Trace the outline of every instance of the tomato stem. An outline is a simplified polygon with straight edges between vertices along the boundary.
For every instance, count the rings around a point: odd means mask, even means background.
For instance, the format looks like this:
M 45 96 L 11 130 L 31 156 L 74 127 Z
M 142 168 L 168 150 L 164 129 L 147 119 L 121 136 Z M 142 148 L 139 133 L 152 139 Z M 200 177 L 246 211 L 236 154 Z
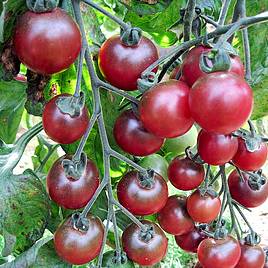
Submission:
M 225 22 L 228 11 L 231 1 L 232 0 L 224 0 L 220 13 L 218 21 L 218 24 L 219 26 L 224 25 L 224 21 Z

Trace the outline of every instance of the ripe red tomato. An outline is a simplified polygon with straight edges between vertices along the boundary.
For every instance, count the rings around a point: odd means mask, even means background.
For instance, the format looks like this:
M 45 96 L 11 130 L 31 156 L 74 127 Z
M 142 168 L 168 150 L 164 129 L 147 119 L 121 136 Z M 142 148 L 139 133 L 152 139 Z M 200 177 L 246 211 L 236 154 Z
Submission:
M 143 185 L 141 180 L 137 171 L 131 171 L 124 175 L 120 181 L 117 186 L 117 194 L 119 202 L 132 213 L 138 216 L 155 214 L 164 207 L 167 201 L 168 197 L 168 189 L 167 185 L 165 181 L 159 174 L 155 173 L 154 176 L 154 184 L 149 188 Z
M 192 190 L 196 188 L 203 182 L 205 174 L 204 170 L 203 165 L 196 163 L 188 158 L 183 158 L 177 157 L 172 160 L 172 161 L 169 166 L 168 171 L 168 176 L 170 181 L 177 189 L 185 191 L 190 190 Z
M 241 256 L 239 261 L 235 268 L 263 268 L 263 267 L 265 263 L 265 254 L 263 250 L 260 246 L 256 245 L 257 246 L 252 246 L 245 244 L 241 244 Z
M 118 117 L 115 123 L 113 131 L 115 140 L 120 147 L 126 152 L 133 155 L 140 156 L 146 156 L 154 153 L 158 151 L 161 147 L 164 141 L 164 139 L 158 137 L 144 129 L 142 122 L 139 120 L 132 110 L 126 110 Z
M 127 227 L 123 233 L 122 237 L 122 241 L 123 249 L 126 253 L 129 259 L 140 265 L 145 266 L 151 266 L 161 261 L 165 256 L 167 251 L 168 241 L 164 233 L 160 227 L 156 224 L 152 222 L 146 221 L 142 221 L 143 224 L 149 225 L 153 227 L 154 233 L 151 239 L 147 241 L 142 238 L 141 231 L 142 231 L 140 227 L 133 223 Z
M 59 98 L 63 96 L 72 96 L 69 94 L 62 94 L 53 98 L 45 105 L 42 118 L 43 122 L 43 127 L 47 135 L 53 140 L 58 143 L 63 144 L 70 144 L 76 141 L 82 137 L 85 133 L 89 123 L 89 114 L 86 106 L 81 110 L 80 115 L 73 117 L 71 115 L 63 113 L 58 107 L 56 103 Z
M 196 228 L 194 229 L 188 233 L 182 235 L 176 236 L 175 237 L 176 242 L 179 247 L 188 252 L 196 253 L 199 245 L 206 237 L 206 236 L 197 229 Z
M 240 258 L 241 253 L 241 249 L 239 244 L 237 240 L 230 236 L 228 236 L 224 239 L 217 240 L 212 238 L 207 238 L 201 242 L 199 246 L 197 251 L 199 262 L 206 268 L 235 268 Z
M 115 36 L 111 37 L 104 42 L 100 50 L 99 55 L 99 66 L 102 73 L 106 80 L 114 86 L 124 90 L 137 90 L 137 79 L 140 78 L 142 72 L 150 65 L 157 60 L 159 56 L 156 46 L 147 37 L 142 37 L 139 43 L 135 46 L 127 46 L 123 44 L 119 36 Z
M 204 130 L 199 131 L 198 140 L 198 152 L 202 159 L 207 163 L 211 165 L 222 165 L 228 162 L 233 158 L 237 151 L 238 147 L 238 140 L 237 138 L 230 135 L 226 135 L 211 133 Z
M 38 73 L 47 75 L 56 73 L 67 69 L 76 59 L 81 49 L 81 44 L 82 44 L 80 31 L 77 25 L 71 17 L 62 9 L 57 8 L 50 12 L 38 13 L 28 11 L 19 18 L 15 31 L 14 38 L 13 37 L 14 43 L 15 51 L 20 61 L 33 71 Z
M 89 222 L 89 229 L 86 231 L 81 231 L 74 228 L 72 219 L 70 218 L 59 226 L 54 236 L 54 243 L 55 249 L 58 255 L 65 261 L 71 264 L 77 265 L 81 265 L 89 262 L 98 256 L 100 252 L 104 235 L 104 227 L 100 219 L 91 215 L 90 214 L 87 218 Z
M 242 126 L 244 122 L 248 119 L 251 113 L 253 105 L 253 100 L 252 91 L 248 84 L 241 77 L 225 72 L 215 72 L 207 75 L 199 79 L 194 85 L 190 91 L 189 98 L 189 104 L 191 113 L 194 120 L 204 129 L 209 132 L 212 132 L 220 134 L 229 134 Z
M 166 138 L 170 138 L 175 137 L 182 135 L 188 131 L 193 124 L 193 120 L 190 114 L 188 101 L 189 93 L 189 87 L 183 82 L 175 80 L 170 80 L 156 85 L 146 92 L 144 94 L 140 102 L 139 107 L 141 121 L 143 122 L 145 128 L 149 131 L 160 137 Z
M 228 181 L 228 183 L 230 190 L 231 195 L 233 199 L 234 199 L 241 204 L 246 207 L 251 208 L 257 207 L 264 203 L 268 197 L 268 183 L 266 180 L 266 183 L 259 189 L 261 190 L 254 190 L 248 185 L 249 175 L 245 174 L 243 174 L 244 181 L 241 180 L 239 175 L 235 169 L 229 176 Z
M 209 223 L 216 219 L 220 211 L 221 205 L 221 201 L 219 197 L 214 197 L 207 193 L 203 196 L 199 190 L 197 190 L 191 194 L 187 199 L 187 210 L 192 219 L 196 222 L 207 223 Z
M 254 171 L 259 170 L 265 163 L 267 159 L 268 150 L 267 146 L 263 141 L 261 144 L 258 150 L 257 150 L 253 152 L 249 152 L 246 147 L 245 141 L 243 139 L 239 138 L 239 144 L 237 152 L 233 158 L 232 160 L 235 165 L 239 168 L 243 170 Z
M 200 67 L 199 63 L 200 61 L 200 57 L 202 53 L 207 52 L 211 50 L 212 49 L 207 47 L 201 46 L 197 46 L 189 51 L 183 62 L 182 69 L 182 73 L 186 82 L 189 86 L 191 86 L 201 77 L 207 75 L 207 73 L 203 72 Z M 232 56 L 230 57 L 231 61 L 231 64 L 229 72 L 233 73 L 239 76 L 244 77 L 244 68 L 243 64 L 238 56 Z
M 181 235 L 189 232 L 194 229 L 194 223 L 192 219 L 190 217 L 187 212 L 186 205 L 186 197 L 182 196 L 174 195 L 169 197 L 167 202 L 163 209 L 158 213 L 158 221 L 161 227 L 168 233 L 176 235 Z
M 77 180 L 71 177 L 67 177 L 62 166 L 62 161 L 65 159 L 70 159 L 70 156 L 65 155 L 57 160 L 53 165 L 48 174 L 47 179 L 47 188 L 49 195 L 54 202 L 63 207 L 67 209 L 78 209 L 84 207 L 92 197 L 97 189 L 100 182 L 99 177 L 99 173 L 94 163 L 88 158 L 86 168 L 81 177 Z

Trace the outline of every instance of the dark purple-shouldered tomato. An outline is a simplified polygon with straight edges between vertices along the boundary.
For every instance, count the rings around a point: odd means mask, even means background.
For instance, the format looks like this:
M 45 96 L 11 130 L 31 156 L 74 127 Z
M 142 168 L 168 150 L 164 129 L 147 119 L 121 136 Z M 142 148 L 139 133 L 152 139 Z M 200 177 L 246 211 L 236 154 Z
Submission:
M 183 62 L 182 68 L 182 72 L 184 79 L 189 86 L 191 86 L 201 77 L 207 75 L 207 73 L 203 72 L 200 67 L 199 63 L 200 61 L 200 57 L 202 53 L 208 52 L 212 49 L 207 47 L 201 46 L 197 46 L 189 51 Z M 238 56 L 230 56 L 231 64 L 229 72 L 233 73 L 239 76 L 244 77 L 244 68 L 243 64 Z
M 175 80 L 168 80 L 170 81 L 163 82 L 156 85 L 146 92 L 143 95 L 139 105 L 140 118 L 143 123 L 145 128 L 152 133 L 160 137 L 167 138 L 171 138 L 179 136 L 184 134 L 190 129 L 194 122 L 192 118 L 191 118 L 188 101 L 189 95 L 189 87 L 183 82 Z
M 123 44 L 119 36 L 116 35 L 106 40 L 101 47 L 99 54 L 99 66 L 102 73 L 106 80 L 114 86 L 124 90 L 137 90 L 137 79 L 140 78 L 142 72 L 154 62 L 159 58 L 158 52 L 156 47 L 151 40 L 143 36 L 138 44 L 133 46 L 128 46 Z
M 140 265 L 145 266 L 151 266 L 161 261 L 165 257 L 167 250 L 168 240 L 161 228 L 156 224 L 152 222 L 146 221 L 142 221 L 143 224 L 149 225 L 154 229 L 154 233 L 151 239 L 147 241 L 142 238 L 141 231 L 140 227 L 133 223 L 126 228 L 123 233 L 122 237 L 122 241 L 123 249 L 126 253 L 129 259 Z
M 78 209 L 84 207 L 92 197 L 97 189 L 99 185 L 100 181 L 99 177 L 99 173 L 94 163 L 89 159 L 87 159 L 87 164 L 85 169 L 82 175 L 79 179 L 75 179 L 71 177 L 67 177 L 62 166 L 62 161 L 65 159 L 71 159 L 71 157 L 65 155 L 57 160 L 53 165 L 50 170 L 47 176 L 47 188 L 49 195 L 53 201 L 57 203 L 58 205 L 67 209 Z
M 199 261 L 204 268 L 235 268 L 240 258 L 241 254 L 241 248 L 239 242 L 231 236 L 227 236 L 226 238 L 217 240 L 212 238 L 207 238 L 202 241 L 199 246 L 197 252 Z
M 252 246 L 245 244 L 240 244 L 241 248 L 241 256 L 239 261 L 235 268 L 263 268 L 263 267 L 265 263 L 265 257 L 266 257 L 263 249 L 259 246 L 258 245 Z
M 228 184 L 230 189 L 231 197 L 244 206 L 250 208 L 258 207 L 266 201 L 268 197 L 268 184 L 267 179 L 265 184 L 261 186 L 260 190 L 254 190 L 250 187 L 248 182 L 249 178 L 249 174 L 243 174 L 244 181 L 241 180 L 239 175 L 235 169 L 229 176 L 228 179 Z
M 54 243 L 55 249 L 60 258 L 67 262 L 71 264 L 78 265 L 86 264 L 92 260 L 97 257 L 100 252 L 104 235 L 104 226 L 99 218 L 88 214 L 87 218 L 89 222 L 89 229 L 86 231 L 81 231 L 75 228 L 74 229 L 72 218 L 69 218 L 59 226 L 54 235 Z
M 243 139 L 239 138 L 239 144 L 237 152 L 234 156 L 232 160 L 235 165 L 242 170 L 253 171 L 259 170 L 265 163 L 267 159 L 268 149 L 266 143 L 262 142 L 257 150 L 253 152 L 248 151 L 246 147 L 245 141 Z
M 142 123 L 134 113 L 132 110 L 126 110 L 118 117 L 115 123 L 113 131 L 114 137 L 117 143 L 121 148 L 121 149 L 130 154 L 137 156 L 146 156 L 154 153 L 158 151 L 161 147 L 165 139 L 160 138 L 149 132 L 145 129 Z
M 13 38 L 15 51 L 20 61 L 33 71 L 42 74 L 48 75 L 60 72 L 68 68 L 76 59 L 81 49 L 82 42 L 80 30 L 74 20 L 63 10 L 58 7 L 50 12 L 36 13 L 28 11 L 21 16 L 18 21 Z
M 211 165 L 222 165 L 228 162 L 233 158 L 237 151 L 238 147 L 238 139 L 235 137 L 231 135 L 226 135 L 211 133 L 204 130 L 199 131 L 198 140 L 198 152 L 201 158 L 207 163 Z
M 188 190 L 192 190 L 196 188 L 203 182 L 205 175 L 205 173 L 203 165 L 196 163 L 190 159 L 188 158 L 183 158 L 177 157 L 173 159 L 168 168 L 168 175 L 169 179 L 173 186 L 180 190 L 186 191 Z
M 124 175 L 117 185 L 117 194 L 119 202 L 133 214 L 141 216 L 154 214 L 161 210 L 165 205 L 167 201 L 168 197 L 168 189 L 167 185 L 165 181 L 159 174 L 155 173 L 153 179 L 154 181 L 151 187 L 146 187 L 142 182 L 137 171 L 131 171 Z
M 229 134 L 238 129 L 246 122 L 250 115 L 253 107 L 253 99 L 252 90 L 243 78 L 227 72 L 213 72 L 201 78 L 195 83 L 190 91 L 189 98 L 189 105 L 192 117 L 200 126 L 202 128 L 209 132 L 220 134 Z
M 205 193 L 203 196 L 200 191 L 201 190 L 197 190 L 191 194 L 187 199 L 187 210 L 192 219 L 196 222 L 207 223 L 209 223 L 216 219 L 220 211 L 221 207 L 221 201 L 219 197 L 215 197 L 209 194 L 210 193 Z
M 195 253 L 196 253 L 199 245 L 207 236 L 201 232 L 196 228 L 194 229 L 188 233 L 182 235 L 176 236 L 175 237 L 176 242 L 179 247 L 188 252 Z
M 187 211 L 186 204 L 186 197 L 177 195 L 174 195 L 169 197 L 166 204 L 163 209 L 159 212 L 157 218 L 159 223 L 163 230 L 167 232 L 168 233 L 175 235 L 181 235 L 189 232 L 194 229 L 194 223 Z

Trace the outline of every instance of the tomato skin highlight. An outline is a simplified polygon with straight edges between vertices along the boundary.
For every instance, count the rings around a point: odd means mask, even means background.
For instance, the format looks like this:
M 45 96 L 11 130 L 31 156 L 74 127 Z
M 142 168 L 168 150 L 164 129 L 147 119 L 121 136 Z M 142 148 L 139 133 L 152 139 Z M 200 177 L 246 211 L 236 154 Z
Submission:
M 228 183 L 230 191 L 232 198 L 244 206 L 250 208 L 258 207 L 266 201 L 268 197 L 268 183 L 266 180 L 266 182 L 260 189 L 255 191 L 251 189 L 248 183 L 249 175 L 245 174 L 243 175 L 244 181 L 241 181 L 239 175 L 235 169 L 229 176 L 228 179 Z
M 182 196 L 174 195 L 169 197 L 167 202 L 163 209 L 159 212 L 157 218 L 160 225 L 162 229 L 168 233 L 175 235 L 181 235 L 189 232 L 194 229 L 194 223 L 193 221 L 187 212 L 186 205 L 186 197 Z
M 101 47 L 99 54 L 99 66 L 102 73 L 106 80 L 114 86 L 124 90 L 131 91 L 137 89 L 137 79 L 141 77 L 141 74 L 145 69 L 159 58 L 158 51 L 156 47 L 152 41 L 147 38 L 143 36 L 140 41 L 136 46 L 127 46 L 123 44 L 119 36 L 115 35 L 106 40 Z
M 216 219 L 220 211 L 221 205 L 221 201 L 219 197 L 214 197 L 207 193 L 203 196 L 202 196 L 200 191 L 198 190 L 197 190 L 191 194 L 187 199 L 187 210 L 192 219 L 196 222 L 205 223 L 209 223 Z
M 228 162 L 233 158 L 237 151 L 238 147 L 238 140 L 237 138 L 230 135 L 224 135 L 212 133 L 208 132 L 204 130 L 199 131 L 198 140 L 198 152 L 202 159 L 207 163 L 211 165 L 222 165 Z
M 154 214 L 161 210 L 165 205 L 167 201 L 168 197 L 168 189 L 167 185 L 165 181 L 159 174 L 155 173 L 154 176 L 154 185 L 149 189 L 143 186 L 142 185 L 138 177 L 139 175 L 137 171 L 131 171 L 124 175 L 120 181 L 117 186 L 117 194 L 119 202 L 132 213 L 139 216 L 148 215 Z
M 55 249 L 60 258 L 67 262 L 71 264 L 80 265 L 87 263 L 97 257 L 100 252 L 103 239 L 104 235 L 104 227 L 100 219 L 91 215 L 88 215 L 87 218 L 89 221 L 89 229 L 86 231 L 80 231 L 73 228 L 72 218 L 68 219 L 60 225 L 54 235 L 54 243 Z
M 182 67 L 182 74 L 184 78 L 184 79 L 189 86 L 192 86 L 199 78 L 207 75 L 207 73 L 203 72 L 200 67 L 199 63 L 201 54 L 207 52 L 211 51 L 211 48 L 206 47 L 201 45 L 191 49 L 184 59 Z M 237 75 L 241 77 L 244 77 L 244 68 L 243 64 L 238 56 L 230 56 L 231 64 L 229 71 L 229 72 Z
M 234 156 L 232 160 L 235 165 L 239 168 L 243 170 L 250 171 L 255 171 L 260 169 L 265 163 L 267 159 L 268 149 L 266 143 L 262 142 L 259 149 L 253 152 L 249 152 L 246 147 L 245 141 L 243 139 L 239 138 L 239 144 L 237 153 Z
M 126 253 L 129 259 L 140 265 L 145 266 L 150 266 L 155 264 L 161 261 L 165 257 L 167 250 L 168 242 L 167 238 L 161 228 L 155 223 L 143 220 L 142 223 L 147 224 L 153 226 L 154 232 L 153 238 L 147 242 L 143 241 L 140 236 L 141 228 L 137 226 L 137 225 L 133 223 L 127 227 L 123 233 L 122 237 L 122 241 L 123 249 Z
M 137 117 L 132 110 L 126 110 L 118 117 L 115 123 L 113 131 L 114 137 L 117 143 L 121 148 L 121 149 L 130 154 L 137 156 L 146 156 L 154 153 L 158 151 L 161 147 L 165 139 L 160 138 L 149 132 L 145 129 L 141 121 Z
M 160 83 L 156 85 L 146 92 L 144 93 L 139 105 L 140 118 L 143 123 L 145 128 L 152 133 L 160 137 L 167 138 L 171 138 L 179 136 L 184 134 L 191 128 L 194 123 L 190 113 L 188 101 L 190 91 L 188 86 L 183 82 L 175 80 L 169 80 L 169 81 Z
M 199 246 L 197 252 L 199 261 L 204 268 L 235 268 L 240 258 L 241 254 L 241 248 L 238 241 L 236 241 L 232 236 L 228 236 L 224 239 L 216 240 L 212 238 L 208 238 L 202 241 Z
M 74 20 L 63 10 L 58 7 L 50 12 L 40 13 L 36 13 L 28 11 L 21 16 L 18 21 L 13 38 L 15 51 L 20 61 L 33 71 L 41 74 L 48 75 L 60 72 L 68 68 L 77 58 L 81 49 L 82 43 L 81 34 L 78 26 Z
M 238 129 L 246 122 L 250 115 L 253 107 L 253 98 L 252 91 L 248 84 L 240 77 L 227 72 L 216 72 L 207 75 L 201 78 L 195 83 L 190 91 L 189 98 L 189 105 L 192 117 L 200 126 L 202 128 L 209 132 L 220 134 L 229 134 Z
M 78 209 L 83 207 L 87 204 L 94 194 L 98 187 L 100 182 L 99 175 L 97 168 L 93 162 L 88 158 L 86 168 L 82 176 L 77 180 L 70 178 L 66 177 L 62 163 L 63 159 L 71 159 L 71 157 L 65 155 L 57 160 L 53 165 L 50 170 L 47 176 L 47 187 L 49 195 L 53 201 L 57 203 L 58 205 L 67 209 Z
M 173 186 L 180 190 L 186 191 L 188 190 L 192 190 L 198 187 L 203 181 L 205 176 L 205 172 L 203 166 L 203 165 L 194 162 L 188 158 L 185 158 L 175 157 L 170 164 L 168 169 L 168 173 L 169 179 Z

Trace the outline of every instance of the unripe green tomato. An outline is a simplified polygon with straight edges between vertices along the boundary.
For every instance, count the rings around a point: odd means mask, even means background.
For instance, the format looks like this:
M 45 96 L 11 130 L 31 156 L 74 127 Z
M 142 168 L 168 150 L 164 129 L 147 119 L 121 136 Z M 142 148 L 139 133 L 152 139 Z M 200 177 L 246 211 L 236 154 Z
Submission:
M 168 179 L 167 171 L 168 167 L 168 163 L 165 158 L 160 155 L 156 154 L 153 154 L 146 157 L 144 157 L 141 161 L 140 159 L 139 165 L 144 168 L 148 168 L 152 169 L 159 174 L 167 181 Z
M 128 259 L 126 263 L 119 265 L 120 264 L 115 264 L 113 261 L 114 256 L 115 252 L 113 251 L 107 251 L 103 256 L 102 267 L 105 268 L 135 268 L 134 263 Z
M 181 136 L 175 138 L 167 139 L 166 140 L 164 146 L 164 148 L 165 152 L 169 153 L 170 152 L 175 154 L 178 155 L 184 154 L 186 148 L 188 147 L 192 147 L 197 144 L 197 139 L 198 133 L 197 128 L 193 125 L 191 129 L 188 132 Z

